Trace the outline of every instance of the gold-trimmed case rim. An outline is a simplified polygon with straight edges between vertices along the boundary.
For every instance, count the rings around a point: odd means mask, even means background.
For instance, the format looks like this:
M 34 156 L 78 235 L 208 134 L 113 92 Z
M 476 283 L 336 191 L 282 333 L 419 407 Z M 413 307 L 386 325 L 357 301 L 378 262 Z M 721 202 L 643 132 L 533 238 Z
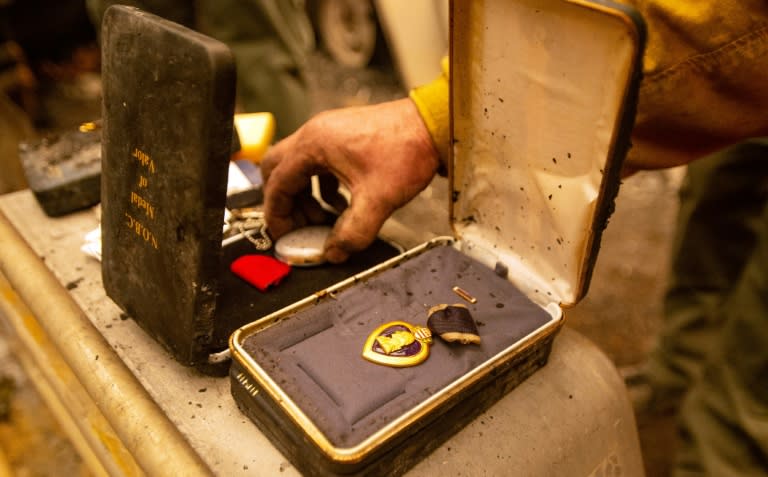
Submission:
M 516 342 L 433 395 L 354 446 L 342 447 L 334 445 L 316 425 L 270 376 L 268 372 L 257 363 L 244 348 L 243 344 L 247 337 L 279 322 L 305 307 L 314 305 L 320 297 L 326 297 L 349 287 L 360 281 L 373 276 L 399 263 L 436 246 L 452 246 L 454 240 L 450 237 L 442 237 L 431 240 L 358 275 L 337 284 L 313 296 L 265 317 L 235 331 L 230 339 L 232 358 L 250 374 L 262 391 L 267 393 L 273 402 L 278 403 L 288 418 L 299 428 L 304 430 L 311 441 L 330 461 L 340 464 L 356 464 L 364 461 L 378 449 L 423 418 L 429 415 L 452 397 L 469 388 L 489 372 L 545 338 L 557 332 L 564 321 L 562 311 L 556 303 L 549 305 L 548 310 L 553 320 Z

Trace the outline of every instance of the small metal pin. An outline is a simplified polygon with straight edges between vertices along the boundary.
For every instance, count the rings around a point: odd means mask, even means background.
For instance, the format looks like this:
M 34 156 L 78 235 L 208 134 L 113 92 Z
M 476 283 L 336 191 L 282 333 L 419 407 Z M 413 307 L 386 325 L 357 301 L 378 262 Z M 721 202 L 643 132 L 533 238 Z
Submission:
M 476 303 L 477 299 L 468 293 L 468 292 L 457 286 L 454 286 L 452 289 L 455 293 L 463 299 L 472 304 Z

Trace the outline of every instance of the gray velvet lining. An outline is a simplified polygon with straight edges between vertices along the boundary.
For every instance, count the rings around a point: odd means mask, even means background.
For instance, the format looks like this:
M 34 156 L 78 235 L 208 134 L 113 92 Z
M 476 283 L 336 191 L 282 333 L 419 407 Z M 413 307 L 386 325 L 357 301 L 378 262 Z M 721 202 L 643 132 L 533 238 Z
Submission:
M 281 322 L 245 338 L 243 346 L 337 448 L 354 446 L 439 390 L 449 385 L 467 372 L 546 324 L 554 318 L 519 292 L 513 285 L 483 265 L 447 245 L 430 249 L 395 268 L 389 269 L 336 295 L 337 300 L 329 299 L 311 308 L 300 311 Z M 425 327 L 429 308 L 440 303 L 463 303 L 468 307 L 478 325 L 482 341 L 480 345 L 448 344 L 435 337 L 427 362 L 408 368 L 392 368 L 372 363 L 362 358 L 363 346 L 369 334 L 381 324 L 397 319 Z M 476 304 L 466 303 L 451 290 L 456 284 L 477 298 Z

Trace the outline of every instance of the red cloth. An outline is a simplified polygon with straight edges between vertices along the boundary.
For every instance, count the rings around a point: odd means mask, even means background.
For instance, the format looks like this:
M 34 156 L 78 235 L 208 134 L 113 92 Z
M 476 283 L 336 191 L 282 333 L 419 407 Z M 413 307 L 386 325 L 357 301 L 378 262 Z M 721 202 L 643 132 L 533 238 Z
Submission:
M 230 266 L 230 270 L 239 277 L 258 288 L 260 291 L 265 292 L 269 286 L 278 285 L 283 278 L 289 274 L 291 267 L 287 264 L 272 257 L 265 255 L 244 255 L 233 261 Z

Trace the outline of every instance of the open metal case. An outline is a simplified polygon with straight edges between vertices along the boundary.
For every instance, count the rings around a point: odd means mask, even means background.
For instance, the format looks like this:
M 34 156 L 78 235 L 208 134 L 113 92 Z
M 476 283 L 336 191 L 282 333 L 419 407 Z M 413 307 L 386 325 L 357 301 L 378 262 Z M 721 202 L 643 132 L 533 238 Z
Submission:
M 615 3 L 574 0 L 457 0 L 451 3 L 451 113 L 453 144 L 449 173 L 452 187 L 451 216 L 454 236 L 432 240 L 235 331 L 230 340 L 232 393 L 241 408 L 301 471 L 309 475 L 345 474 L 378 475 L 402 473 L 545 363 L 553 340 L 563 321 L 563 309 L 578 302 L 586 292 L 602 234 L 613 208 L 622 162 L 628 148 L 639 79 L 644 30 L 637 13 Z M 457 285 L 471 293 L 478 302 L 466 304 L 480 327 L 481 345 L 454 345 L 436 341 L 426 362 L 411 368 L 390 368 L 364 361 L 360 352 L 371 330 L 396 319 L 424 326 L 431 305 L 462 302 L 451 289 Z

